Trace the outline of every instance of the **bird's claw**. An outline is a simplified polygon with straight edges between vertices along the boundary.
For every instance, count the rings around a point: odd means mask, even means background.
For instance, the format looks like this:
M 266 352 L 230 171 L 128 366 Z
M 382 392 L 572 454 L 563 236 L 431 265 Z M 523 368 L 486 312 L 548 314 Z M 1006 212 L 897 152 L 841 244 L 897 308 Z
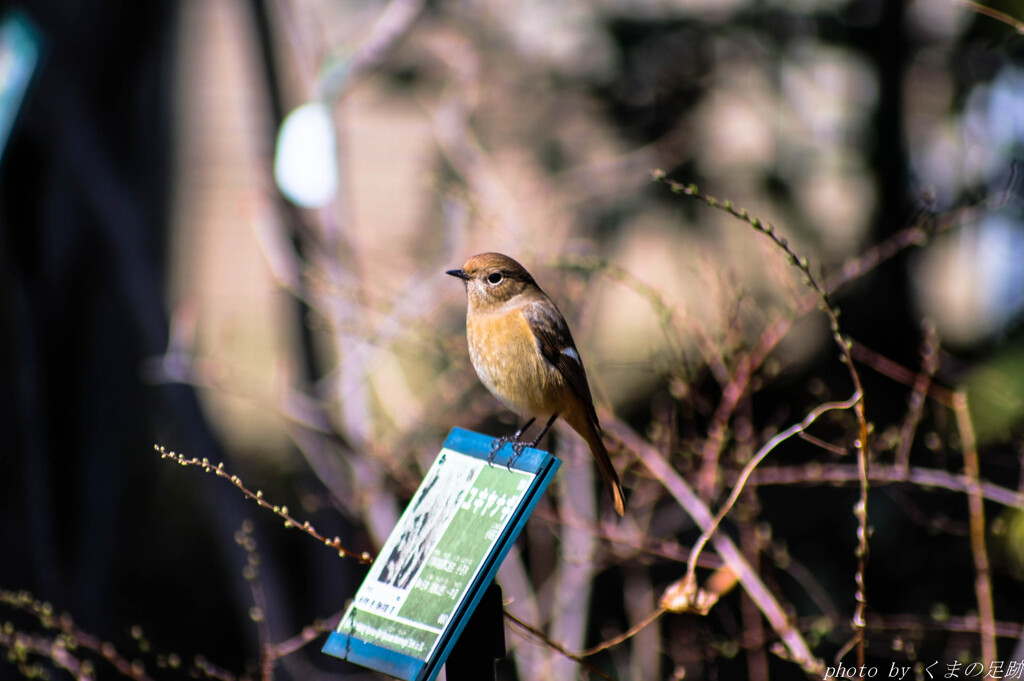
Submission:
M 495 439 L 492 443 L 488 457 L 488 465 L 492 465 L 499 452 L 503 449 L 506 444 L 511 444 L 513 452 L 506 465 L 506 468 L 511 471 L 515 463 L 527 447 L 532 446 L 530 442 L 520 442 L 515 435 L 512 436 L 503 436 Z
M 489 466 L 492 466 L 497 455 L 504 446 L 508 443 L 514 441 L 513 439 L 507 436 L 503 436 L 493 440 L 487 459 Z
M 531 445 L 528 443 L 517 441 L 512 443 L 513 454 L 510 457 L 506 467 L 508 471 L 511 471 L 515 463 L 522 454 L 524 449 Z

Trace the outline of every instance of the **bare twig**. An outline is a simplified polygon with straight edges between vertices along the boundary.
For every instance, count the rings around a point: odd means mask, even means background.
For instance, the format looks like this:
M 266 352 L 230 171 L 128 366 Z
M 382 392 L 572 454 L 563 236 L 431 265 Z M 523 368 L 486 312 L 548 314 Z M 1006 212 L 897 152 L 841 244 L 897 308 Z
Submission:
M 857 465 L 837 464 L 824 465 L 815 463 L 803 466 L 761 466 L 752 476 L 751 485 L 778 485 L 830 483 L 837 484 L 857 482 L 860 475 Z M 871 482 L 877 484 L 910 483 L 926 488 L 938 488 L 956 492 L 968 492 L 970 487 L 969 478 L 938 469 L 912 467 L 905 471 L 895 466 L 876 465 L 871 466 L 869 475 Z M 1011 508 L 1024 509 L 1024 491 L 1016 491 L 986 482 L 978 481 L 978 490 L 982 497 L 988 500 Z
M 274 505 L 266 501 L 261 490 L 252 491 L 245 486 L 237 475 L 232 475 L 225 470 L 223 463 L 213 464 L 207 459 L 188 458 L 183 455 L 172 452 L 168 452 L 160 445 L 153 446 L 160 454 L 162 459 L 170 459 L 185 467 L 200 467 L 204 472 L 214 474 L 221 478 L 227 479 L 247 497 L 254 501 L 260 506 L 273 512 L 284 520 L 286 528 L 295 528 L 304 532 L 326 546 L 338 551 L 339 557 L 349 557 L 354 558 L 360 562 L 368 564 L 373 562 L 373 557 L 367 552 L 358 553 L 348 550 L 341 546 L 340 538 L 329 539 L 316 531 L 308 521 L 299 522 L 290 514 L 287 506 Z
M 35 617 L 43 628 L 61 634 L 49 642 L 49 648 L 43 644 L 45 637 L 31 642 L 35 651 L 52 659 L 55 663 L 76 675 L 76 658 L 67 650 L 61 651 L 65 646 L 58 638 L 74 642 L 76 646 L 91 651 L 111 665 L 120 675 L 138 681 L 152 681 L 140 662 L 130 660 L 120 653 L 112 643 L 100 639 L 78 627 L 69 613 L 56 613 L 48 602 L 36 600 L 30 593 L 23 591 L 16 592 L 0 590 L 0 603 Z M 22 635 L 12 631 L 11 635 L 17 637 Z M 17 642 L 17 638 L 9 640 Z
M 327 102 L 335 102 L 363 75 L 378 67 L 393 49 L 405 36 L 421 13 L 425 4 L 425 0 L 391 0 L 381 14 L 368 35 L 347 61 L 337 64 L 321 78 L 319 85 L 320 95 Z
M 319 638 L 322 634 L 334 631 L 340 622 L 344 613 L 343 609 L 325 620 L 318 620 L 302 629 L 300 633 L 273 646 L 273 656 L 278 659 L 286 657 Z
M 965 473 L 968 483 L 967 491 L 972 552 L 976 571 L 975 588 L 978 605 L 982 651 L 982 660 L 996 660 L 995 621 L 989 563 L 985 538 L 985 523 L 983 499 L 979 480 L 980 474 L 976 439 L 968 408 L 967 397 L 965 391 L 959 390 L 954 395 L 954 407 L 963 453 Z
M 253 604 L 249 612 L 250 618 L 256 623 L 260 654 L 261 681 L 273 681 L 273 667 L 276 659 L 273 654 L 272 637 L 268 621 L 267 600 L 259 575 L 259 559 L 252 520 L 246 519 L 235 535 L 235 542 L 246 552 L 246 564 L 241 573 L 249 586 Z
M 857 400 L 853 407 L 860 431 L 854 443 L 859 471 L 860 493 L 854 512 L 858 522 L 856 556 L 857 563 L 855 600 L 856 604 L 852 620 L 855 633 L 858 667 L 865 664 L 865 643 L 864 620 L 867 604 L 865 582 L 869 536 L 867 504 L 869 483 L 868 472 L 868 442 L 869 430 L 865 412 L 863 388 L 851 354 L 851 341 L 841 333 L 838 318 L 839 312 L 830 302 L 827 289 L 822 287 L 811 272 L 808 260 L 797 255 L 789 245 L 787 239 L 778 235 L 774 226 L 750 214 L 747 210 L 734 207 L 730 200 L 721 201 L 699 191 L 695 185 L 685 185 L 668 179 L 662 171 L 653 171 L 654 179 L 666 184 L 673 193 L 691 197 L 703 202 L 712 208 L 724 211 L 749 225 L 768 238 L 789 257 L 790 261 L 805 277 L 805 282 L 817 296 L 822 309 L 829 319 L 833 337 L 840 350 L 842 360 L 847 366 Z M 749 380 L 734 383 L 738 389 L 729 397 L 736 402 L 749 385 Z M 752 370 L 747 357 L 748 365 L 744 371 L 748 377 Z M 731 415 L 734 405 L 728 409 Z M 709 463 L 705 460 L 705 472 Z
M 850 351 L 854 359 L 881 374 L 909 387 L 914 387 L 918 381 L 918 374 L 911 370 L 854 340 Z M 925 396 L 953 409 L 953 391 L 930 380 Z
M 958 4 L 974 11 L 980 14 L 987 16 L 1010 26 L 1019 33 L 1024 35 L 1024 21 L 1015 18 L 1008 14 L 981 4 L 972 0 L 958 0 Z
M 932 631 L 973 634 L 979 630 L 978 617 L 970 616 L 945 618 L 940 621 L 927 617 L 908 615 L 880 615 L 874 614 L 867 617 L 867 629 L 876 632 L 898 631 L 914 635 L 921 635 Z M 800 617 L 794 624 L 802 631 L 810 631 L 826 626 L 830 628 L 841 627 L 849 624 L 845 618 L 826 615 Z M 996 635 L 1001 638 L 1018 639 L 1024 632 L 1024 628 L 1019 622 L 995 622 Z M 743 642 L 746 647 L 766 645 L 772 638 Z
M 772 450 L 787 439 L 805 430 L 822 415 L 830 411 L 842 409 L 850 409 L 860 402 L 861 396 L 858 391 L 846 401 L 825 403 L 815 408 L 800 422 L 791 426 L 773 437 L 749 460 L 738 476 L 729 497 L 695 543 L 689 558 L 687 570 L 687 579 L 691 580 L 695 579 L 696 561 L 704 547 L 736 502 L 746 483 L 757 466 Z
M 788 658 L 809 673 L 819 675 L 824 671 L 824 663 L 815 657 L 800 633 L 793 627 L 785 611 L 744 558 L 733 542 L 722 532 L 712 536 L 711 541 L 720 556 L 764 615 L 785 646 Z M 661 454 L 627 425 L 617 419 L 607 417 L 604 421 L 606 434 L 616 438 L 626 447 L 637 453 L 641 461 L 665 487 L 703 531 L 712 525 L 712 514 L 702 500 Z
M 612 677 L 596 667 L 586 660 L 580 655 L 572 652 L 557 642 L 548 637 L 544 632 L 522 620 L 507 610 L 505 612 L 505 618 L 549 647 L 569 659 L 571 659 L 591 673 L 609 681 L 615 681 Z
M 899 446 L 895 459 L 897 467 L 907 471 L 909 467 L 909 456 L 915 433 L 922 417 L 925 400 L 939 364 L 939 353 L 937 332 L 934 324 L 926 321 L 924 325 L 924 340 L 922 344 L 922 368 L 915 380 L 909 402 L 909 409 L 900 430 Z
M 592 647 L 578 653 L 579 657 L 588 657 L 602 651 L 616 646 L 628 640 L 645 628 L 653 623 L 668 611 L 663 607 L 659 607 L 634 625 L 625 632 Z
M 46 678 L 39 669 L 34 669 L 29 656 L 32 655 L 46 659 L 66 671 L 78 681 L 94 681 L 93 671 L 90 664 L 76 657 L 63 641 L 44 636 L 27 634 L 12 630 L 0 629 L 0 647 L 8 649 L 7 660 L 16 664 L 23 678 Z
M 747 646 L 746 641 L 763 640 L 766 636 L 763 619 L 756 605 L 748 595 L 742 594 L 740 606 L 743 629 L 741 640 L 746 650 L 748 674 L 748 681 L 769 681 L 769 661 L 767 650 L 762 646 Z M 744 522 L 739 526 L 740 544 L 744 554 L 756 570 L 760 571 L 760 559 L 763 547 L 762 532 L 756 523 Z M 746 489 L 745 499 L 752 499 L 757 496 L 753 489 Z

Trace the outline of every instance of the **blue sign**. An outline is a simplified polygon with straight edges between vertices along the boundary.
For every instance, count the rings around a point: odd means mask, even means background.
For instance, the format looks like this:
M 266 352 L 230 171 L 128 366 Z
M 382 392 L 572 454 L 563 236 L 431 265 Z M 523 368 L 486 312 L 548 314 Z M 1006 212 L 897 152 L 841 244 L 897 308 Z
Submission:
M 436 677 L 479 601 L 561 463 L 548 452 L 527 448 L 508 466 L 514 452 L 509 444 L 499 451 L 492 464 L 487 460 L 494 439 L 455 427 L 449 435 L 440 452 L 372 566 L 335 632 L 330 635 L 323 652 L 407 681 L 429 681 Z

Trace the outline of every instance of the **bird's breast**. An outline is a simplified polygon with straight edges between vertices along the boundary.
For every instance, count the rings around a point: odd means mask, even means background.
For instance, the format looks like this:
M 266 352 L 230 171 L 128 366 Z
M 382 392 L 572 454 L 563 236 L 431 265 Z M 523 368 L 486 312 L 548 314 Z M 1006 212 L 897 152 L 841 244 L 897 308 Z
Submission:
M 529 324 L 520 312 L 514 311 L 506 314 L 474 314 L 467 321 L 467 335 L 471 361 L 482 383 L 509 408 L 525 415 L 548 416 L 556 410 L 561 392 L 565 388 L 564 380 L 556 368 L 547 361 L 541 353 Z

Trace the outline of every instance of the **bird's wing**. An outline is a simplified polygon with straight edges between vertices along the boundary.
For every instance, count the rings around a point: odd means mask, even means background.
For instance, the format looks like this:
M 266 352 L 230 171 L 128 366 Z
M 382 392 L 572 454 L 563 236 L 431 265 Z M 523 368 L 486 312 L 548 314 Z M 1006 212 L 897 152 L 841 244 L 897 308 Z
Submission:
M 540 350 L 545 359 L 559 371 L 573 390 L 586 404 L 595 425 L 598 423 L 583 363 L 564 318 L 550 299 L 542 299 L 523 306 L 523 312 Z

